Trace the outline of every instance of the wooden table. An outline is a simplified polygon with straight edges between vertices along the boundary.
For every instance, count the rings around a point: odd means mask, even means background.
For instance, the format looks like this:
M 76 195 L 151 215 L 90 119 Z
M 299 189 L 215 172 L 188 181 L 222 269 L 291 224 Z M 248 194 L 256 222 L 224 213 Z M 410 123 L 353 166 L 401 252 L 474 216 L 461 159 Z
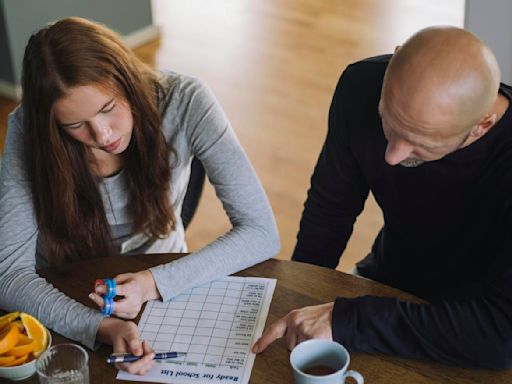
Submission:
M 296 262 L 277 260 L 269 260 L 238 273 L 239 276 L 269 277 L 278 279 L 267 321 L 267 325 L 283 316 L 293 309 L 331 301 L 337 296 L 352 297 L 364 295 L 389 296 L 405 299 L 416 300 L 412 296 L 375 282 L 329 269 Z M 352 352 L 350 368 L 359 371 L 365 378 L 366 383 L 412 383 L 416 384 L 431 383 L 483 383 L 487 384 L 502 383 L 512 383 L 512 370 L 501 372 L 476 369 L 467 369 L 426 362 L 381 355 L 372 355 Z M 60 273 L 46 270 L 41 273 L 58 288 L 70 296 L 83 303 L 90 306 L 91 302 L 87 297 L 96 278 L 113 276 L 125 272 L 134 272 L 177 259 L 184 255 L 168 254 L 157 255 L 124 256 L 91 260 L 72 264 L 68 273 Z M 254 384 L 273 383 L 293 383 L 293 376 L 289 361 L 289 353 L 282 339 L 278 340 L 263 353 L 257 356 L 252 372 L 250 382 Z M 104 362 L 111 350 L 111 346 L 104 346 L 97 351 L 89 352 L 90 384 L 120 383 L 115 379 L 118 370 Z M 52 331 L 54 345 L 68 340 Z M 23 382 L 36 383 L 37 379 L 33 377 Z

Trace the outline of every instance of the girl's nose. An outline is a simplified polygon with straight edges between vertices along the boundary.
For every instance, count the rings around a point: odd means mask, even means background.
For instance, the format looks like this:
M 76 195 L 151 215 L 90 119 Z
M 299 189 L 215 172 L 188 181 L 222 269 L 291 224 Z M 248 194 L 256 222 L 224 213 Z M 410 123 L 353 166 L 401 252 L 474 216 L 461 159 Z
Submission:
M 89 123 L 91 134 L 95 141 L 101 146 L 108 145 L 112 134 L 112 130 L 109 125 L 104 123 L 100 121 L 92 121 Z

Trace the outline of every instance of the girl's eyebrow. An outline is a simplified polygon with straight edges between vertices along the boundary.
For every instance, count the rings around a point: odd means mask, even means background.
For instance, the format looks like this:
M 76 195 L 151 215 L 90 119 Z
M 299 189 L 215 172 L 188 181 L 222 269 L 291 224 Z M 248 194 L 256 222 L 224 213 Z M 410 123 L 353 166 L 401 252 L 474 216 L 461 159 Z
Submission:
M 112 98 L 103 105 L 97 113 L 99 113 L 101 112 L 115 100 L 115 98 Z M 80 121 L 72 123 L 61 124 L 63 123 L 60 123 L 59 125 L 64 128 L 68 126 L 74 125 L 80 123 Z

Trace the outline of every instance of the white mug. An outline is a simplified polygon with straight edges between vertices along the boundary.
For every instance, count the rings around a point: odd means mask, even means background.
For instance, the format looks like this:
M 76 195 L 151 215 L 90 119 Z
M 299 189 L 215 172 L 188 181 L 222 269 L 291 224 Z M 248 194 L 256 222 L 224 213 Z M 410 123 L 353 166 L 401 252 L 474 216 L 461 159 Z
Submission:
M 345 383 L 345 379 L 349 377 L 353 378 L 357 384 L 364 384 L 364 378 L 360 373 L 351 370 L 347 371 L 348 366 L 350 362 L 350 357 L 348 351 L 339 343 L 332 341 L 317 339 L 312 339 L 303 342 L 296 346 L 292 351 L 290 355 L 290 362 L 293 368 L 295 380 L 295 384 L 340 384 Z

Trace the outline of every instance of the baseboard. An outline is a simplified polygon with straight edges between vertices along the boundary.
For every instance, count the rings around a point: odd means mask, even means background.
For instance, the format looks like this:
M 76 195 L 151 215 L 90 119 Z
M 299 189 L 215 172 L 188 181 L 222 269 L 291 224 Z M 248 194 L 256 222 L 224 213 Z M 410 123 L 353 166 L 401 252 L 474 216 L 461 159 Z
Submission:
M 123 40 L 128 47 L 132 49 L 147 43 L 161 36 L 161 30 L 159 26 L 155 25 L 150 25 L 148 26 L 123 36 Z M 19 85 L 0 79 L 0 95 L 15 101 L 20 101 L 22 93 L 21 85 Z
M 0 79 L 0 95 L 15 101 L 20 101 L 21 99 L 22 92 L 21 87 L 21 85 L 17 85 L 12 83 L 5 80 Z
M 161 36 L 161 32 L 160 27 L 156 25 L 150 25 L 148 26 L 123 36 L 124 41 L 127 46 L 132 49 L 136 48 L 149 42 Z

